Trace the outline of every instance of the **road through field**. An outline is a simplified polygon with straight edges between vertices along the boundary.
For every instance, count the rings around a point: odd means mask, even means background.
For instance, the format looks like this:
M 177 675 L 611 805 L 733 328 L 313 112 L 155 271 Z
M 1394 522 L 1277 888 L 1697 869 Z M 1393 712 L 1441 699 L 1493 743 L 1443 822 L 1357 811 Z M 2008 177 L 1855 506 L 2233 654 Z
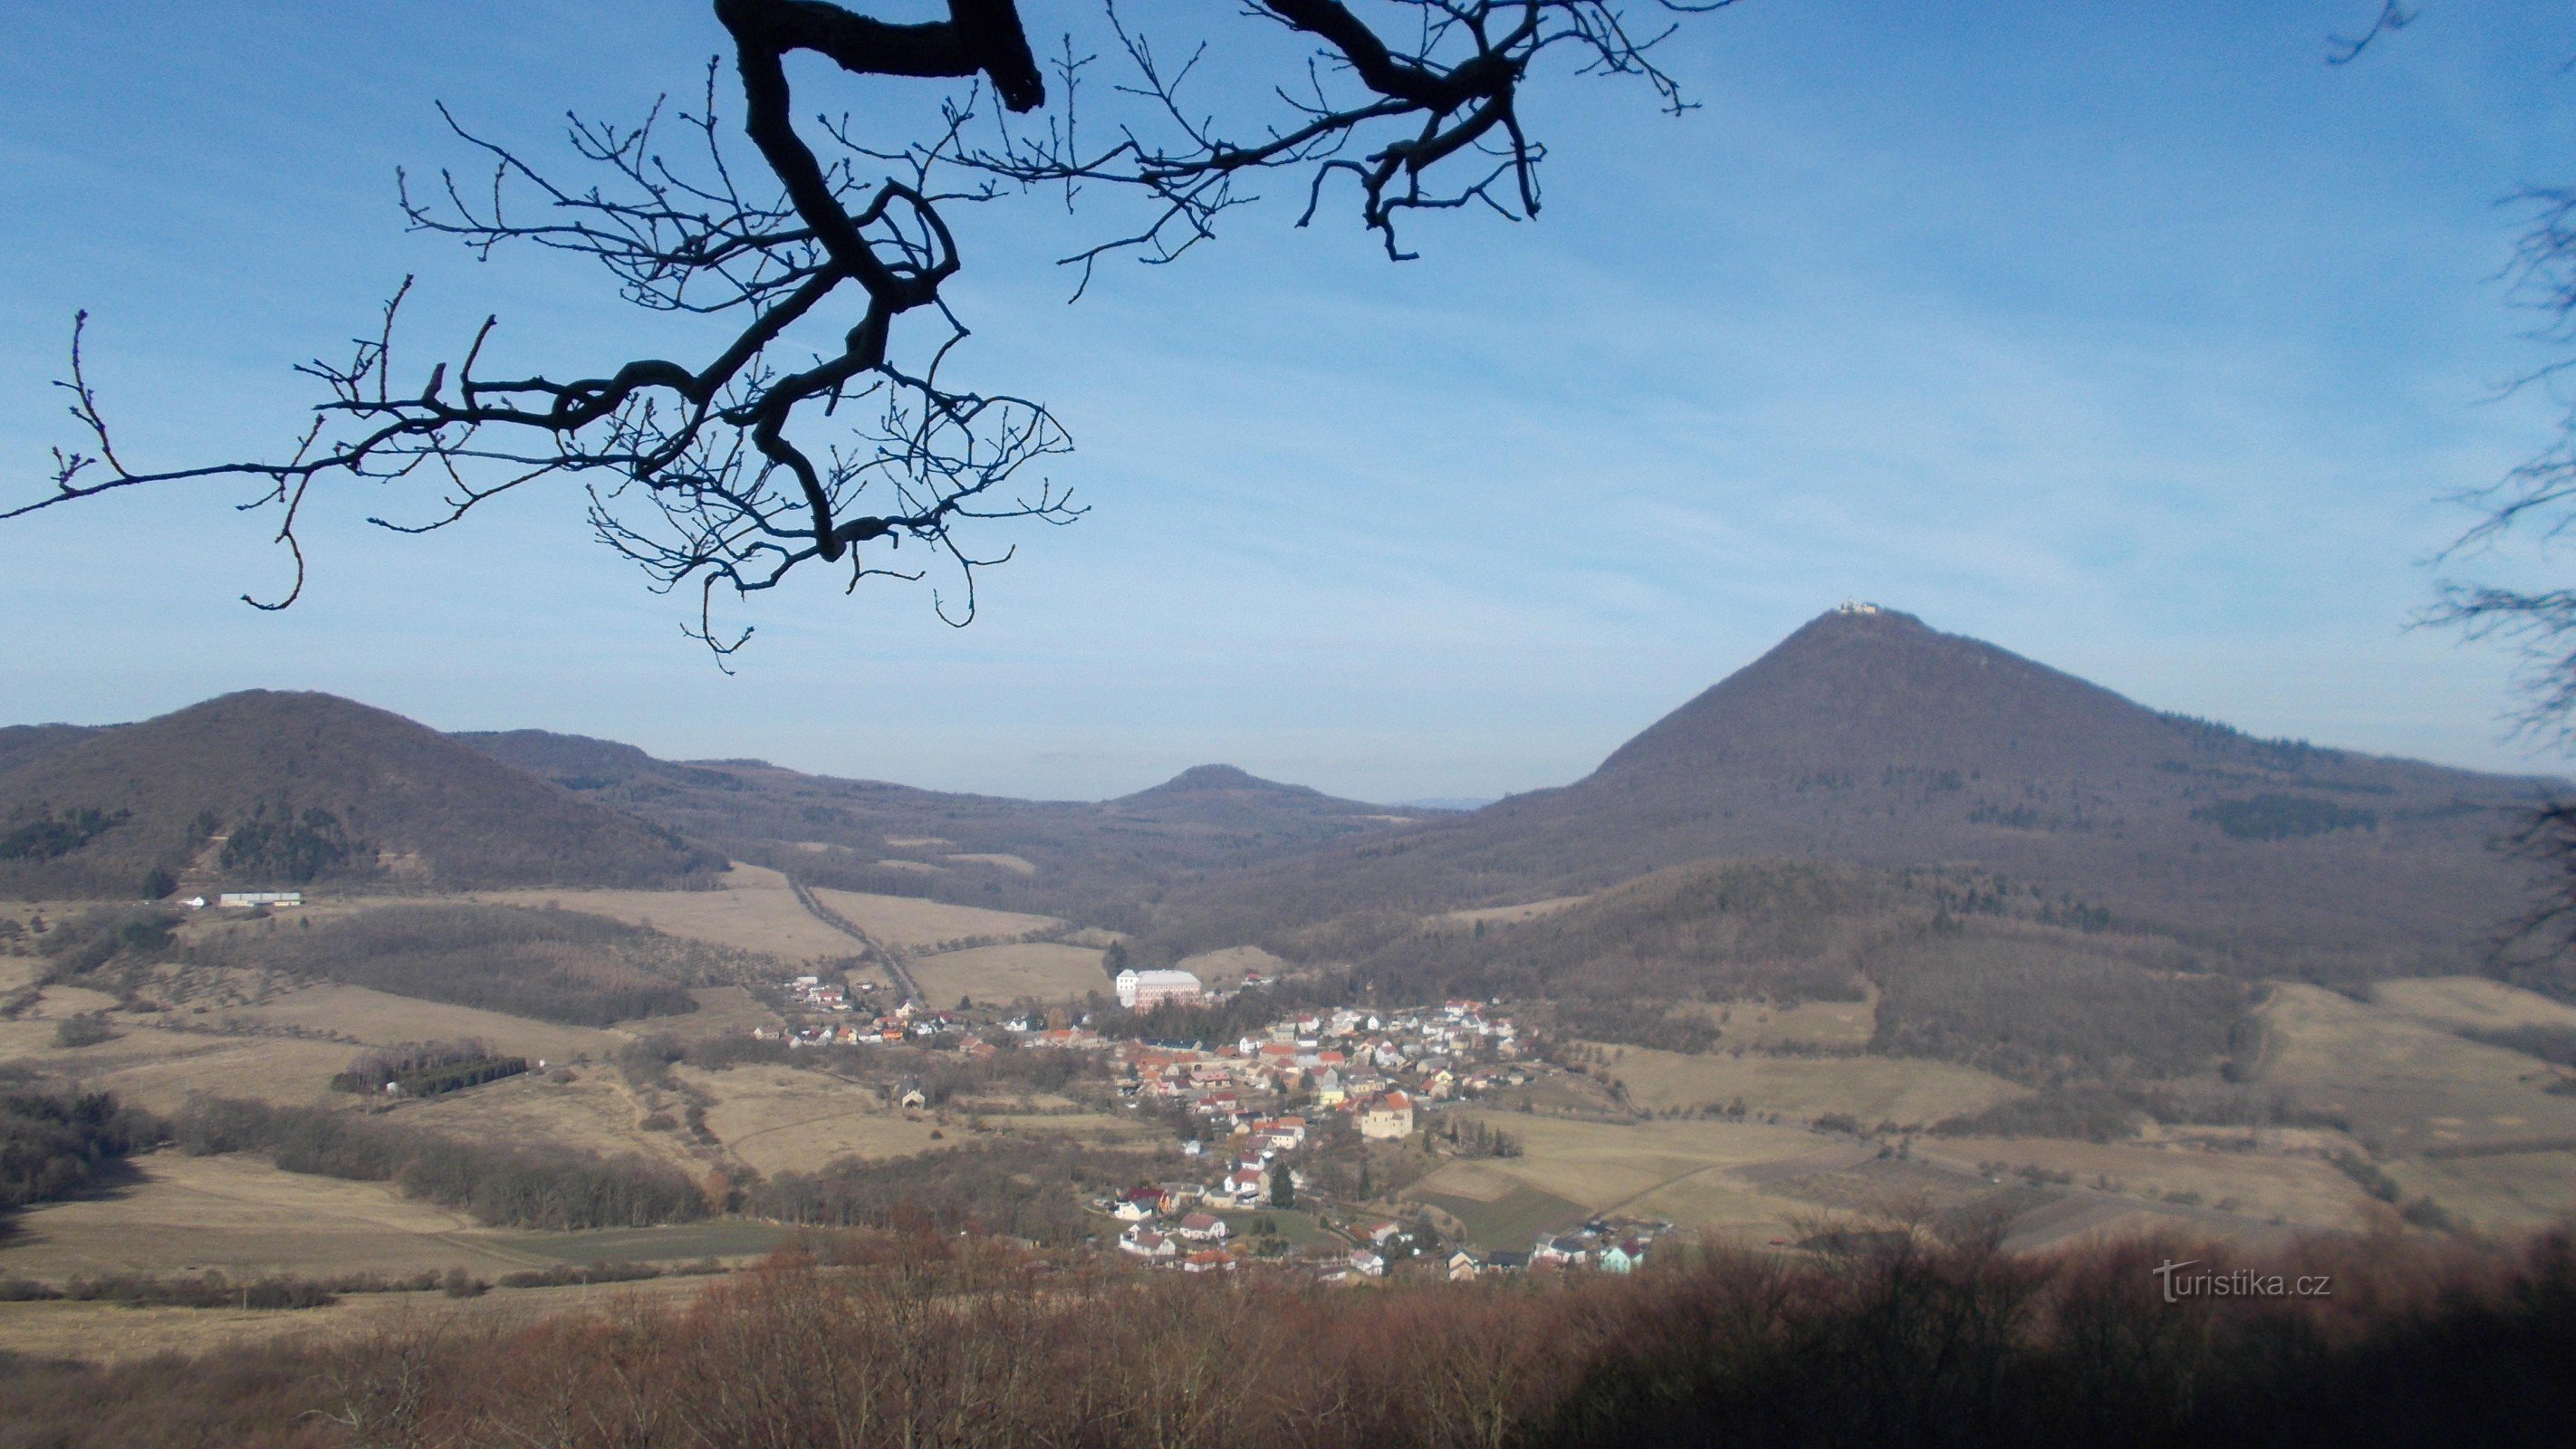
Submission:
M 788 882 L 798 902 L 817 919 L 855 940 L 884 962 L 891 977 L 912 1003 L 919 1006 L 928 1004 L 915 982 L 893 949 L 871 937 L 845 917 L 823 904 L 801 880 L 789 875 Z

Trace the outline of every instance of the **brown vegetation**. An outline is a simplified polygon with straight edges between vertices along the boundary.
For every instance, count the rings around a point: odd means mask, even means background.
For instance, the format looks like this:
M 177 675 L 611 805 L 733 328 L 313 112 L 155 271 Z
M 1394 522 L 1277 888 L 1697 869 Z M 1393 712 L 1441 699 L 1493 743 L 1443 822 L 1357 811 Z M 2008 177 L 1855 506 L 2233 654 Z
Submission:
M 462 887 L 518 884 L 663 885 L 706 880 L 723 862 L 663 828 L 575 797 L 400 716 L 326 695 L 252 691 L 219 698 L 139 724 L 44 738 L 0 763 L 0 837 L 26 836 L 20 849 L 0 853 L 0 896 L 126 898 L 167 894 L 182 877 L 272 888 L 312 880 Z
M 320 1108 L 277 1107 L 235 1099 L 199 1098 L 170 1122 L 171 1137 L 182 1150 L 194 1154 L 259 1151 L 286 1171 L 395 1184 L 408 1196 L 468 1211 L 487 1224 L 563 1230 L 695 1221 L 711 1211 L 697 1183 L 675 1168 L 634 1156 L 609 1157 L 555 1147 L 472 1143 L 414 1129 L 384 1118 Z
M 1200 767 L 1146 791 L 1100 803 L 1022 801 L 808 775 L 752 759 L 685 763 L 658 760 L 626 745 L 536 731 L 460 735 L 458 739 L 595 801 L 658 821 L 697 839 L 721 843 L 734 858 L 787 872 L 833 890 L 917 898 L 1122 924 L 1138 900 L 1175 884 L 1283 857 L 1344 837 L 1384 833 L 1406 822 L 1375 806 L 1263 780 L 1227 767 Z M 944 869 L 921 862 L 886 858 L 933 851 Z
M 2248 737 L 2218 724 L 2163 714 L 1980 641 L 1935 632 L 1906 614 L 1827 614 L 1623 745 L 1586 779 L 1382 837 L 1362 837 L 1174 891 L 1153 913 L 1150 943 L 1168 955 L 1252 942 L 1278 950 L 1303 927 L 1368 911 L 1398 917 L 1586 892 L 1693 859 L 1771 857 L 1885 868 L 1966 865 L 2046 901 L 2062 925 L 2170 934 L 2235 973 L 2344 981 L 2481 968 L 2489 935 L 2525 912 L 2530 871 L 2488 849 L 2490 840 L 2545 784 Z M 2339 827 L 2299 834 L 2293 826 L 2331 821 Z
M 301 977 L 336 981 L 386 992 L 566 1024 L 600 1026 L 636 1017 L 686 1014 L 698 1008 L 687 988 L 731 980 L 745 970 L 745 956 L 580 912 L 483 905 L 391 905 L 325 920 L 311 929 L 263 930 L 235 927 L 209 935 L 192 959 L 220 965 L 264 967 Z
M 15 1361 L 0 1372 L 0 1416 L 14 1445 L 545 1443 L 560 1446 L 805 1444 L 1269 1446 L 1872 1445 L 2554 1444 L 2576 1400 L 2565 1354 L 2576 1325 L 2576 1261 L 2560 1236 L 2517 1250 L 2440 1250 L 2388 1241 L 2317 1244 L 2267 1260 L 2175 1243 L 2135 1244 L 2036 1260 L 1898 1234 L 1847 1234 L 1848 1251 L 1807 1259 L 1681 1252 L 1641 1275 L 1330 1291 L 1264 1278 L 1235 1282 L 1061 1270 L 972 1238 L 871 1237 L 780 1258 L 683 1306 L 652 1306 L 517 1325 L 400 1328 L 336 1347 L 290 1342 L 99 1369 Z M 2327 1296 L 2161 1298 L 2156 1266 L 2171 1259 L 2331 1285 Z

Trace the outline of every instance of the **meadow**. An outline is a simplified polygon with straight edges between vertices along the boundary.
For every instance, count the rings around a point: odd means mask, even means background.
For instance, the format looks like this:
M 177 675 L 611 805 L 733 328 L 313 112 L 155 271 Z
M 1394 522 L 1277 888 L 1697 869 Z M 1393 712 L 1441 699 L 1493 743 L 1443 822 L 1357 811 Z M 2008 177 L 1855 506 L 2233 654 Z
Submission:
M 1102 967 L 1103 950 L 1057 942 L 1016 942 L 911 956 L 905 966 L 927 1000 L 935 1006 L 953 1006 L 962 999 L 993 1005 L 1021 1001 L 1048 1003 L 1078 1001 L 1094 995 L 1110 995 L 1114 982 Z

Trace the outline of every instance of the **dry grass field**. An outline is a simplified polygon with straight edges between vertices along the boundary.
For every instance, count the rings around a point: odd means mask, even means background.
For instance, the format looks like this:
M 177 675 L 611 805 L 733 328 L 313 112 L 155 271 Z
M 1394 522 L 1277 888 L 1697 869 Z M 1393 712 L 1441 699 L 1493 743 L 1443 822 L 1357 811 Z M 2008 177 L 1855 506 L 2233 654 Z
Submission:
M 2576 1098 L 2546 1092 L 2557 1075 L 2532 1056 L 2467 1040 L 2399 1006 L 2366 1005 L 2316 987 L 2282 983 L 2260 1013 L 2268 1035 L 2260 1081 L 2304 1104 L 2344 1114 L 2357 1135 L 2391 1153 L 2414 1153 L 2448 1145 L 2576 1134 Z M 2402 982 L 2392 993 L 2417 1011 L 2455 1011 L 2482 998 L 2522 1010 L 2540 1010 L 2485 992 L 2463 993 L 2456 987 L 2407 992 Z
M 2399 1161 L 2386 1169 L 2406 1193 L 2429 1195 L 2448 1212 L 2480 1230 L 2497 1234 L 2535 1230 L 2568 1223 L 2576 1214 L 2576 1151 L 2553 1150 L 2432 1161 Z
M 1010 937 L 1063 924 L 1049 917 L 949 904 L 916 898 L 817 888 L 814 895 L 876 940 L 897 951 L 909 951 L 949 941 L 981 937 Z
M 700 1041 L 715 1037 L 745 1035 L 756 1027 L 779 1025 L 780 1017 L 741 986 L 694 988 L 689 994 L 700 1004 L 697 1012 L 681 1016 L 629 1019 L 615 1029 L 639 1035 L 667 1035 L 686 1041 Z
M 109 1090 L 122 1099 L 156 1112 L 175 1112 L 192 1092 L 259 1098 L 278 1103 L 311 1103 L 328 1100 L 327 1078 L 345 1067 L 360 1047 L 330 1041 L 262 1036 L 219 1036 L 156 1030 L 120 1020 L 115 1041 L 68 1051 L 53 1045 L 53 1021 L 0 1023 L 0 1060 L 21 1063 L 89 1090 Z
M 765 868 L 738 863 L 724 876 L 722 889 L 705 891 L 519 890 L 474 893 L 467 900 L 540 907 L 552 901 L 562 907 L 651 927 L 664 933 L 717 945 L 767 953 L 792 964 L 854 955 L 855 942 L 806 911 L 796 900 L 783 874 Z
M 612 1155 L 633 1152 L 702 1172 L 707 1165 L 679 1131 L 645 1131 L 638 1125 L 648 1114 L 612 1066 L 596 1065 L 573 1068 L 571 1081 L 560 1083 L 532 1072 L 393 1109 L 392 1118 L 403 1125 L 438 1131 L 460 1139 L 505 1144 L 554 1144 Z
M 694 1263 L 710 1258 L 737 1262 L 764 1256 L 805 1230 L 771 1223 L 739 1219 L 719 1219 L 695 1223 L 651 1227 L 495 1234 L 492 1243 L 500 1250 L 559 1263 L 627 1262 Z
M 1037 866 L 1020 855 L 1005 853 L 952 853 L 944 856 L 946 860 L 966 864 L 979 864 L 1006 870 L 1022 876 L 1034 876 L 1037 872 Z
M 1576 1204 L 1588 1214 L 1613 1213 L 1670 1220 L 1687 1228 L 1771 1229 L 1804 1209 L 1793 1200 L 1769 1192 L 1744 1170 L 1804 1158 L 1834 1143 L 1816 1134 L 1792 1127 L 1706 1121 L 1664 1121 L 1616 1124 L 1570 1121 L 1523 1115 L 1467 1113 L 1513 1135 L 1525 1146 L 1522 1157 L 1449 1162 L 1414 1186 L 1413 1193 L 1496 1203 L 1522 1187 Z
M 1999 1077 L 1970 1068 L 1927 1060 L 1874 1057 L 1795 1057 L 1719 1052 L 1693 1055 L 1606 1045 L 1597 1048 L 1614 1056 L 1607 1072 L 1626 1086 L 1631 1103 L 1650 1110 L 1726 1105 L 1741 1099 L 1747 1109 L 1805 1123 L 1830 1112 L 1850 1115 L 1867 1124 L 1927 1125 L 1954 1116 L 1974 1114 L 2000 1102 L 2027 1095 L 2027 1090 Z
M 137 1182 L 101 1196 L 31 1206 L 0 1249 L 0 1274 L 57 1282 L 76 1274 L 221 1271 L 230 1276 L 286 1272 L 310 1275 L 359 1272 L 403 1274 L 461 1266 L 484 1276 L 542 1264 L 546 1260 L 504 1248 L 463 1214 L 403 1198 L 390 1185 L 287 1173 L 249 1156 L 190 1157 L 167 1150 L 136 1159 Z
M 1246 974 L 1256 972 L 1273 977 L 1289 963 L 1257 946 L 1237 946 L 1187 957 L 1177 962 L 1177 968 L 1197 975 L 1211 989 L 1238 989 Z
M 882 1104 L 873 1090 L 823 1073 L 769 1065 L 741 1065 L 714 1073 L 683 1066 L 674 1070 L 686 1087 L 714 1100 L 706 1115 L 707 1124 L 731 1156 L 764 1173 L 817 1170 L 835 1157 L 889 1158 L 949 1147 L 973 1140 L 970 1122 L 979 1114 L 962 1102 L 948 1111 L 907 1112 Z M 979 1115 L 992 1131 L 1076 1133 L 1102 1142 L 1138 1138 L 1146 1130 L 1124 1119 L 1096 1113 L 1007 1114 L 1002 1103 L 990 1103 Z
M 1489 1250 L 1527 1251 L 1538 1236 L 1556 1234 L 1580 1225 L 1588 1215 L 1580 1204 L 1509 1180 L 1458 1173 L 1444 1184 L 1453 1190 L 1445 1192 L 1413 1191 L 1409 1196 L 1448 1215 L 1473 1245 Z M 1474 1196 L 1470 1192 L 1490 1192 L 1491 1196 Z
M 372 1045 L 472 1037 L 487 1040 L 501 1053 L 557 1062 L 612 1054 L 627 1040 L 623 1033 L 537 1021 L 502 1013 L 399 996 L 357 986 L 319 983 L 278 994 L 267 1003 L 220 1013 L 221 1021 L 238 1019 L 261 1028 L 338 1033 Z
M 1517 904 L 1446 912 L 1429 919 L 1439 924 L 1471 926 L 1478 923 L 1515 924 L 1564 911 L 1593 899 L 1589 894 L 1547 899 Z
M 2380 982 L 2374 993 L 2374 1004 L 2413 1018 L 2450 1029 L 2499 1030 L 2530 1026 L 2576 1029 L 2576 1006 L 2483 978 L 2449 977 Z
M 966 997 L 979 1004 L 998 1004 L 1024 1000 L 1040 1002 L 1075 1001 L 1093 993 L 1109 994 L 1113 983 L 1102 967 L 1104 951 L 1061 943 L 1041 942 L 988 946 L 910 958 L 907 969 L 931 1005 L 947 1007 Z
M 34 1358 L 113 1363 L 149 1358 L 162 1353 L 196 1353 L 292 1336 L 324 1341 L 448 1328 L 507 1327 L 578 1311 L 615 1313 L 621 1305 L 688 1300 L 723 1278 L 688 1276 L 629 1283 L 497 1291 L 462 1301 L 431 1292 L 348 1295 L 330 1307 L 290 1312 L 121 1307 L 110 1303 L 42 1302 L 0 1304 L 0 1348 Z
M 2049 1139 L 1917 1138 L 1912 1149 L 1917 1157 L 1970 1170 L 1988 1161 L 2069 1174 L 2077 1185 L 2144 1199 L 2191 1194 L 2197 1203 L 2253 1218 L 2308 1228 L 2358 1230 L 2372 1223 L 2367 1197 L 2352 1180 L 2317 1155 L 2200 1150 L 2180 1144 L 2090 1143 Z
M 1872 987 L 1866 999 L 1858 1002 L 1811 1001 L 1786 1007 L 1763 1001 L 1694 1002 L 1677 1004 L 1672 1012 L 1704 1021 L 1716 1029 L 1722 1046 L 1755 1049 L 1783 1046 L 1809 1046 L 1836 1049 L 1865 1048 L 1876 1032 L 1877 991 Z
M 883 1105 L 872 1090 L 822 1073 L 768 1065 L 741 1065 L 716 1073 L 684 1067 L 675 1070 L 681 1082 L 715 1100 L 706 1113 L 707 1125 L 733 1157 L 763 1173 L 816 1170 L 835 1157 L 847 1155 L 876 1158 L 910 1155 L 941 1145 L 929 1135 L 942 1129 L 931 1113 L 907 1114 Z M 942 1140 L 958 1138 L 962 1128 L 945 1128 Z

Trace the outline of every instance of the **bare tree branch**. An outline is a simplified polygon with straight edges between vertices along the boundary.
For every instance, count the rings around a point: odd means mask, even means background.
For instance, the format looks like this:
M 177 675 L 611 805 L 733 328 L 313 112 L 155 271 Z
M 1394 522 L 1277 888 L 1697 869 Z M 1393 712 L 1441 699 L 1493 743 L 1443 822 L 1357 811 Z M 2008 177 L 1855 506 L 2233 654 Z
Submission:
M 1307 47 L 1300 85 L 1273 91 L 1271 118 L 1224 126 L 1183 99 L 1201 52 L 1171 65 L 1109 5 L 1103 19 L 1130 76 L 1113 91 L 1143 109 L 1098 145 L 1077 128 L 1076 89 L 1087 64 L 1068 36 L 1056 66 L 1062 104 L 1032 127 L 1009 119 L 1045 108 L 1049 89 L 1013 0 L 948 0 L 946 20 L 888 23 L 823 0 L 711 0 L 728 35 L 754 167 L 729 154 L 715 61 L 696 111 L 656 108 L 633 127 L 570 119 L 566 140 L 581 175 L 568 178 L 440 113 L 486 175 L 398 176 L 402 210 L 412 229 L 456 239 L 480 258 L 522 244 L 589 258 L 638 309 L 724 321 L 731 338 L 691 358 L 633 357 L 592 376 L 492 375 L 486 358 L 504 343 L 498 317 L 484 318 L 457 355 L 399 375 L 394 358 L 409 278 L 344 360 L 303 365 L 326 395 L 286 457 L 161 469 L 128 467 L 87 371 L 87 314 L 75 319 L 67 391 L 84 446 L 55 452 L 50 492 L 0 511 L 0 521 L 131 488 L 241 478 L 261 489 L 244 507 L 276 509 L 295 579 L 271 609 L 300 597 L 306 565 L 297 527 L 316 484 L 420 484 L 436 501 L 411 516 L 370 520 L 405 533 L 448 528 L 498 495 L 561 477 L 583 486 L 593 535 L 642 567 L 656 589 L 698 588 L 697 638 L 723 657 L 751 636 L 715 625 L 715 598 L 767 592 L 809 562 L 843 566 L 849 583 L 954 573 L 956 592 L 932 591 L 939 617 L 960 625 L 974 617 L 977 572 L 1013 555 L 967 542 L 974 530 L 1009 519 L 1068 524 L 1085 511 L 1041 471 L 1071 440 L 1041 402 L 952 385 L 946 370 L 968 331 L 942 293 L 964 264 L 951 213 L 1047 184 L 1072 201 L 1089 182 L 1145 199 L 1139 227 L 1068 257 L 1086 283 L 1097 260 L 1124 252 L 1167 263 L 1210 236 L 1219 215 L 1252 199 L 1240 181 L 1265 170 L 1306 172 L 1305 225 L 1336 176 L 1357 184 L 1361 218 L 1396 259 L 1402 213 L 1480 205 L 1513 220 L 1537 215 L 1542 146 L 1527 136 L 1515 107 L 1521 86 L 1544 55 L 1566 56 L 1570 72 L 1642 78 L 1665 110 L 1686 110 L 1678 85 L 1650 57 L 1671 26 L 1637 36 L 1613 0 L 1375 0 L 1398 23 L 1373 26 L 1342 0 L 1246 0 L 1237 16 Z M 965 81 L 927 136 L 872 144 L 846 121 L 800 130 L 786 60 L 804 51 L 855 75 Z M 1640 0 L 1665 18 L 1717 9 L 1733 0 Z M 919 558 L 907 568 L 892 558 L 909 541 Z

